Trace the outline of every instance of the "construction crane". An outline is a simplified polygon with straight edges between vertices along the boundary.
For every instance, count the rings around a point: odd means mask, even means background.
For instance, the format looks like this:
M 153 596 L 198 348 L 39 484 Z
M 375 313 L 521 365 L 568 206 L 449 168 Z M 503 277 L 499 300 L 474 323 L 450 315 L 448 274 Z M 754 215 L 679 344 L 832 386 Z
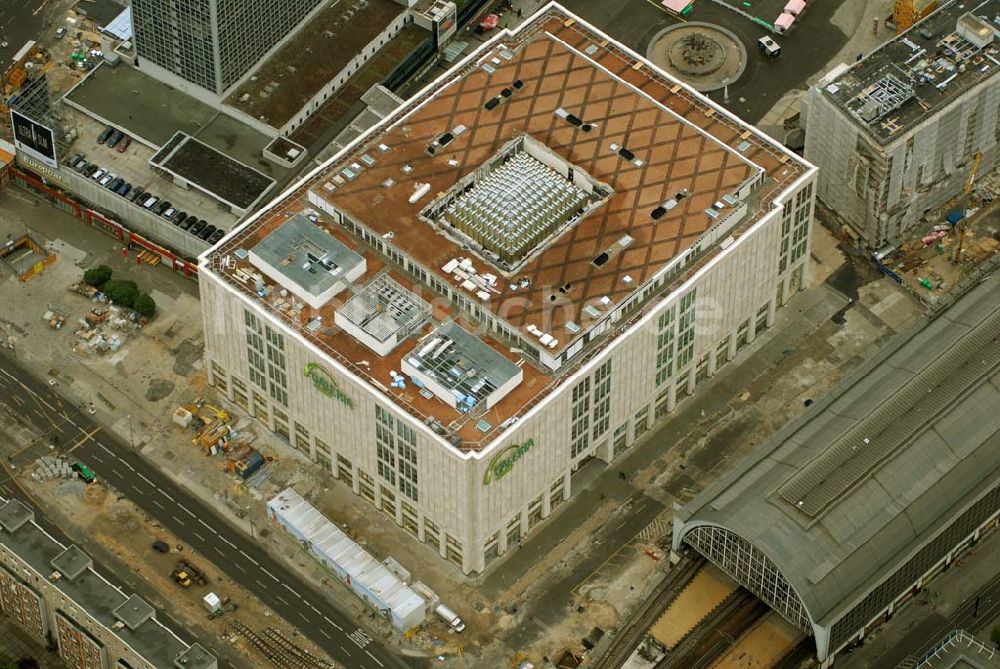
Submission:
M 981 162 L 982 156 L 981 152 L 977 151 L 974 156 L 968 177 L 963 192 L 961 205 L 963 217 L 959 224 L 959 235 L 953 260 L 954 263 L 959 263 L 963 246 L 964 239 L 967 227 L 967 220 L 964 218 L 965 212 L 968 207 L 977 172 Z
M 896 28 L 896 33 L 899 34 L 909 29 L 918 21 L 922 19 L 936 9 L 937 5 L 936 0 L 893 0 L 893 14 L 892 18 Z

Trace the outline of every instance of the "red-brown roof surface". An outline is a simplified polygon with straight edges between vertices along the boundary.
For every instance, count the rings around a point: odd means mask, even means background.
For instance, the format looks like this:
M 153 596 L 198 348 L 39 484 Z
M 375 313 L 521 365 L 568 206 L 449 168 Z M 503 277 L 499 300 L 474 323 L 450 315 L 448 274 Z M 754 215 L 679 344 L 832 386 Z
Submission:
M 509 140 L 526 133 L 616 191 L 602 206 L 560 236 L 511 278 L 530 277 L 531 287 L 511 292 L 504 277 L 499 283 L 500 293 L 486 304 L 459 288 L 471 301 L 493 310 L 516 329 L 535 324 L 561 340 L 556 353 L 570 343 L 571 335 L 563 326 L 567 319 L 588 326 L 581 309 L 607 295 L 613 306 L 625 301 L 670 260 L 682 253 L 715 222 L 703 211 L 762 171 L 767 174 L 743 227 L 771 208 L 771 200 L 805 172 L 805 166 L 707 104 L 559 10 L 548 10 L 514 35 L 504 35 L 493 46 L 408 102 L 362 145 L 335 161 L 212 254 L 208 262 L 219 274 L 232 277 L 219 260 L 236 248 L 249 248 L 293 212 L 309 206 L 306 197 L 309 189 L 379 235 L 393 234 L 388 244 L 404 251 L 455 288 L 458 283 L 440 267 L 456 256 L 472 257 L 478 271 L 503 274 L 419 220 L 419 211 L 489 159 Z M 396 403 L 422 418 L 432 414 L 445 425 L 453 422 L 466 447 L 484 446 L 499 433 L 498 423 L 524 412 L 554 388 L 567 369 L 554 379 L 525 364 L 525 382 L 484 417 L 492 427 L 485 433 L 442 402 L 392 390 Z M 359 375 L 388 386 L 388 369 L 396 369 L 409 342 L 378 364 L 380 372 L 355 365 L 365 350 L 344 333 L 306 335 Z M 432 156 L 424 151 L 429 143 L 461 123 L 470 129 Z M 627 233 L 635 241 L 600 268 L 590 261 Z M 656 206 L 685 187 L 691 194 L 657 222 L 649 215 Z M 369 279 L 383 264 L 371 260 L 377 253 L 346 231 L 336 232 L 369 258 Z M 356 178 L 339 183 L 331 194 L 322 187 L 354 162 L 363 166 Z M 525 85 L 492 111 L 483 105 L 518 78 Z M 589 133 L 573 126 L 553 113 L 559 106 L 595 126 Z M 645 163 L 641 168 L 619 157 L 610 148 L 612 142 L 626 147 Z M 408 202 L 416 183 L 431 183 L 430 192 L 413 205 Z M 684 270 L 689 274 L 708 260 L 704 255 Z M 486 342 L 513 358 L 506 347 L 485 336 Z M 374 166 L 364 166 L 362 154 L 375 159 Z M 565 296 L 556 290 L 568 283 L 572 286 Z M 496 70 L 490 74 L 480 66 L 485 62 Z M 572 360 L 577 365 L 593 351 Z M 704 249 L 709 257 L 719 249 Z M 364 358 L 375 364 L 373 352 Z

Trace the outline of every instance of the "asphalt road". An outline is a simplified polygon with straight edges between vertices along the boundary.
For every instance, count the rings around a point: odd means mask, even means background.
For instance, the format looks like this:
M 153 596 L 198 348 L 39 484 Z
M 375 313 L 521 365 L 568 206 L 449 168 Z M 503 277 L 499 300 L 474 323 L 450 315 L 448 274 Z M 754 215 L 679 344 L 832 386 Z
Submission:
M 4 71 L 10 64 L 16 52 L 29 40 L 36 39 L 43 26 L 44 10 L 50 0 L 1 0 L 0 5 L 0 72 Z
M 337 661 L 352 669 L 391 669 L 422 666 L 421 660 L 402 659 L 391 653 L 323 594 L 272 558 L 241 531 L 233 527 L 215 511 L 181 489 L 117 436 L 102 429 L 86 414 L 62 399 L 53 387 L 34 377 L 6 355 L 0 355 L 0 401 L 14 407 L 51 440 L 57 436 L 59 449 L 92 469 L 99 480 L 108 483 L 158 522 L 181 538 L 184 543 L 249 590 Z M 13 483 L 3 483 L 0 492 L 12 487 Z

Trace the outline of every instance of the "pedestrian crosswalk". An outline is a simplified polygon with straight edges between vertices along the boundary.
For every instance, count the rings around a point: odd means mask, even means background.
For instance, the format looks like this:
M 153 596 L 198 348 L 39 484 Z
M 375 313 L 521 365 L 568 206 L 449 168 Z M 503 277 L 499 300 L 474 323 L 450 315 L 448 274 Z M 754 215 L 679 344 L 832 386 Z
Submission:
M 663 538 L 669 536 L 672 531 L 672 511 L 668 511 L 659 515 L 640 532 L 637 537 L 640 542 L 657 543 Z
M 359 628 L 347 635 L 360 649 L 364 649 L 373 640 L 371 636 L 363 630 Z

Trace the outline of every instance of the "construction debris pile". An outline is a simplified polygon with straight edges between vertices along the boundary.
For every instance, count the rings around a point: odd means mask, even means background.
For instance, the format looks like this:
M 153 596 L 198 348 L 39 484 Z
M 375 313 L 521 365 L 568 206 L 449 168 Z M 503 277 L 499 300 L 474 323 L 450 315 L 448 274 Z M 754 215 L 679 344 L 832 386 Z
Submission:
M 944 294 L 954 286 L 972 269 L 996 254 L 1000 246 L 1000 173 L 993 172 L 980 180 L 973 189 L 971 176 L 965 194 L 955 198 L 939 209 L 928 212 L 925 226 L 916 228 L 913 237 L 895 246 L 888 246 L 876 252 L 875 257 L 882 271 L 912 289 Z
M 229 624 L 226 635 L 233 642 L 237 637 L 242 639 L 266 658 L 278 669 L 335 669 L 336 665 L 315 656 L 286 637 L 278 630 L 272 627 L 265 628 L 260 635 L 238 621 L 234 621 Z
M 265 456 L 250 445 L 237 443 L 238 432 L 231 424 L 231 418 L 228 412 L 210 404 L 203 398 L 196 398 L 193 403 L 179 407 L 174 411 L 173 422 L 177 425 L 195 432 L 191 442 L 200 447 L 206 456 L 227 454 L 224 471 L 236 474 L 241 480 L 247 480 L 259 472 L 267 462 L 277 461 L 276 456 Z
M 43 456 L 35 461 L 35 470 L 31 475 L 32 479 L 38 482 L 61 479 L 72 479 L 75 475 L 68 460 L 62 456 Z

